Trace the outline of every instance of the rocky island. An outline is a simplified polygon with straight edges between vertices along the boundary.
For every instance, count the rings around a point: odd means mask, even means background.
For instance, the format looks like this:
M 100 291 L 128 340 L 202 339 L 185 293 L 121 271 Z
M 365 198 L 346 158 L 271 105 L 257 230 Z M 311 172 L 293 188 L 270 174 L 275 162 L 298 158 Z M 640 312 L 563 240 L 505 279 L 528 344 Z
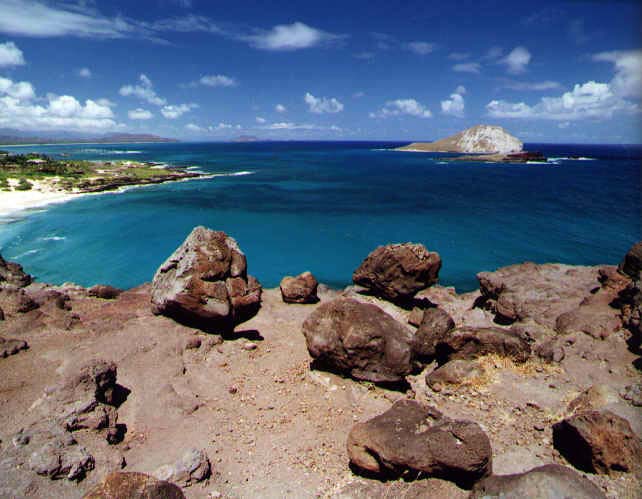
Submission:
M 489 125 L 477 125 L 449 137 L 432 142 L 416 142 L 396 149 L 397 151 L 458 153 L 466 155 L 453 157 L 448 159 L 460 161 L 509 162 L 521 163 L 529 161 L 543 161 L 547 160 L 540 153 L 523 151 L 523 143 L 501 127 Z
M 353 273 L 355 285 L 338 291 L 319 284 L 310 272 L 284 278 L 279 289 L 264 289 L 248 272 L 248 261 L 236 241 L 225 233 L 198 226 L 159 268 L 151 283 L 124 291 L 100 284 L 88 289 L 71 284 L 55 286 L 37 282 L 18 265 L 0 259 L 0 497 L 141 498 L 331 497 L 336 498 L 433 497 L 605 498 L 639 497 L 642 460 L 642 390 L 640 382 L 642 242 L 633 246 L 618 265 L 580 266 L 526 263 L 478 273 L 479 291 L 461 294 L 437 283 L 442 262 L 438 253 L 416 243 L 391 244 L 374 249 Z
M 138 186 L 204 177 L 204 174 L 161 164 L 129 161 L 76 161 L 65 159 L 56 159 L 43 154 L 11 154 L 5 151 L 0 151 L 0 216 L 14 211 L 39 206 L 51 203 L 65 201 L 83 194 L 111 191 L 130 186 Z

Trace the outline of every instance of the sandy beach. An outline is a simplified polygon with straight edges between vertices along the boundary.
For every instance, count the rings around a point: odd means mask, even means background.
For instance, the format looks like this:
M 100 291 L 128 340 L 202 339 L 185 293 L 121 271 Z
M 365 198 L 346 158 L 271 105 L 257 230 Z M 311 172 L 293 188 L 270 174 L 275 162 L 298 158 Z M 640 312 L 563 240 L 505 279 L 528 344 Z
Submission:
M 83 193 L 74 193 L 55 189 L 45 182 L 34 180 L 32 182 L 32 189 L 27 191 L 20 191 L 14 190 L 8 191 L 0 190 L 0 217 L 4 217 L 25 210 L 37 208 L 52 204 L 65 202 L 83 195 Z M 12 180 L 8 181 L 13 188 L 17 184 L 17 180 Z

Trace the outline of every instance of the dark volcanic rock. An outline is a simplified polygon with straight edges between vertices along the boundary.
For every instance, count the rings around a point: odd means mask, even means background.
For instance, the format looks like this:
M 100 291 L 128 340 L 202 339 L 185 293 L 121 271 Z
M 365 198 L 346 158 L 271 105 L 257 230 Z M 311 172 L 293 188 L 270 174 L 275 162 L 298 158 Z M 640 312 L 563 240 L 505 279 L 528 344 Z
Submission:
M 184 499 L 184 495 L 178 486 L 142 473 L 128 472 L 113 472 L 105 477 L 101 482 L 84 496 L 85 499 Z
M 89 288 L 87 292 L 89 296 L 95 297 L 103 299 L 114 299 L 118 297 L 123 291 L 112 286 L 106 285 L 95 285 Z
M 3 259 L 0 254 L 0 288 L 6 285 L 10 285 L 20 287 L 24 287 L 28 285 L 32 282 L 32 277 L 24 272 L 22 266 L 16 263 L 8 262 Z
M 381 246 L 372 251 L 353 274 L 354 283 L 368 288 L 374 294 L 388 300 L 398 302 L 405 302 L 409 300 L 419 291 L 437 282 L 439 271 L 441 267 L 441 259 L 438 253 L 429 251 L 421 244 L 404 243 Z
M 315 303 L 319 301 L 317 294 L 318 283 L 315 277 L 309 272 L 305 272 L 295 277 L 287 276 L 283 278 L 280 284 L 280 289 L 283 301 L 287 303 Z
M 620 265 L 619 270 L 633 279 L 633 280 L 638 281 L 642 280 L 642 240 L 630 248 Z
M 257 313 L 260 306 L 262 289 L 258 281 L 246 273 L 246 259 L 235 240 L 220 231 L 214 231 L 201 227 L 196 227 L 182 244 L 159 268 L 152 282 L 152 312 L 165 315 L 185 324 L 208 331 L 229 332 L 238 324 L 250 318 Z
M 474 361 L 460 359 L 456 359 L 448 362 L 426 375 L 426 383 L 435 391 L 440 391 L 448 385 L 456 386 L 468 384 L 483 376 L 484 372 L 480 365 Z
M 28 349 L 28 345 L 26 341 L 18 339 L 10 338 L 8 339 L 0 337 L 0 358 L 5 358 L 12 355 L 16 354 L 21 351 Z
M 463 485 L 469 485 L 492 472 L 492 453 L 489 439 L 476 423 L 469 421 L 457 421 L 448 419 L 435 409 L 411 400 L 403 400 L 396 403 L 386 412 L 364 423 L 356 424 L 349 433 L 347 444 L 348 452 L 351 463 L 361 469 L 374 473 L 391 473 L 398 474 L 408 470 L 451 480 Z
M 397 382 L 412 371 L 413 363 L 412 341 L 413 335 L 411 331 L 374 305 L 366 304 L 347 298 L 340 298 L 321 305 L 304 321 L 303 330 L 310 355 L 319 362 L 334 370 L 348 373 L 354 378 L 376 382 Z
M 481 480 L 474 486 L 469 499 L 479 499 L 493 497 L 531 499 L 559 499 L 563 498 L 584 499 L 595 499 L 606 498 L 603 492 L 593 483 L 578 473 L 566 467 L 555 464 L 543 465 L 522 473 L 507 475 L 492 475 Z
M 639 440 L 632 430 L 628 421 L 607 410 L 601 411 L 582 411 L 553 425 L 554 447 L 575 466 L 582 470 L 602 474 L 609 474 L 613 471 L 631 471 L 638 470 L 642 464 L 642 452 Z
M 481 328 L 461 327 L 452 331 L 436 344 L 436 352 L 440 362 L 451 359 L 470 359 L 489 354 L 496 354 L 504 357 L 508 357 L 517 362 L 524 362 L 530 357 L 531 351 L 529 343 L 517 334 L 511 331 L 498 328 Z
M 435 307 L 425 309 L 422 320 L 413 338 L 413 350 L 420 356 L 435 356 L 435 346 L 440 340 L 444 339 L 448 332 L 455 328 L 455 324 L 451 316 L 441 308 Z
M 482 272 L 477 274 L 481 292 L 487 307 L 497 314 L 499 320 L 510 322 L 530 319 L 549 327 L 554 327 L 557 319 L 561 314 L 576 309 L 595 287 L 599 287 L 599 267 L 572 266 L 559 264 L 546 264 L 540 265 L 528 262 L 523 264 L 508 266 L 493 272 Z

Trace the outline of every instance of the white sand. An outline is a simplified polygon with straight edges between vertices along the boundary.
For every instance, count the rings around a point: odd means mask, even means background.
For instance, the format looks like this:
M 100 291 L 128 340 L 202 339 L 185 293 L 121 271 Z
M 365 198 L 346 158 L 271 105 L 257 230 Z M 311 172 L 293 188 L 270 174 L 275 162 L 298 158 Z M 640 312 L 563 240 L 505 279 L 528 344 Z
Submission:
M 14 190 L 8 191 L 0 190 L 0 217 L 9 215 L 20 211 L 37 208 L 51 204 L 65 202 L 83 195 L 80 193 L 71 193 L 58 190 L 52 187 L 50 183 L 39 181 L 31 181 L 32 185 L 32 189 L 27 191 L 18 191 Z M 17 179 L 9 179 L 10 186 L 14 189 L 17 184 Z

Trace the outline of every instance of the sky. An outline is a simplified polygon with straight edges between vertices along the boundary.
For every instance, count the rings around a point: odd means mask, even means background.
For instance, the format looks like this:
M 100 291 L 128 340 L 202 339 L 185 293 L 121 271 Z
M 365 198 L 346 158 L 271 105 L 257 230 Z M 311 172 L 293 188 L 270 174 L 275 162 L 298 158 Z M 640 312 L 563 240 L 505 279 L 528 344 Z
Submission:
M 638 1 L 490 1 L 313 1 L 108 0 L 0 0 L 0 130 L 50 136 L 69 134 L 89 136 L 113 133 L 150 133 L 187 140 L 224 141 L 248 134 L 263 139 L 307 140 L 434 140 L 479 123 L 500 125 L 526 142 L 579 143 L 641 143 L 642 3 Z

